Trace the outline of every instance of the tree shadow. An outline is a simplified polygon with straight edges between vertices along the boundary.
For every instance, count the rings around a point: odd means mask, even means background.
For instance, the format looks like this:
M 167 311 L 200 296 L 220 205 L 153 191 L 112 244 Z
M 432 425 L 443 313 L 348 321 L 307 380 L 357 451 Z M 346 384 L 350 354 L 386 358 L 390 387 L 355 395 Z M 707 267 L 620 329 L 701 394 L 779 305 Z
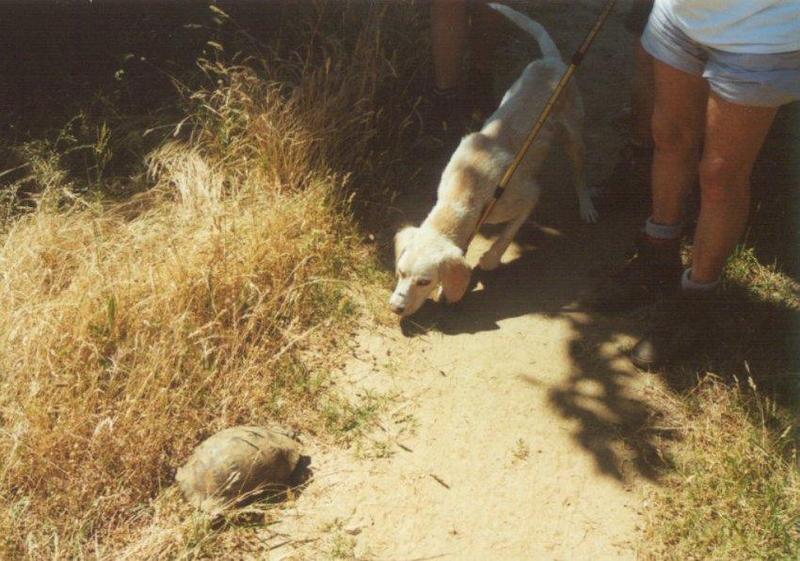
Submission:
M 621 482 L 626 482 L 633 473 L 653 480 L 667 464 L 661 452 L 664 441 L 675 438 L 677 432 L 661 425 L 662 414 L 653 401 L 640 392 L 640 374 L 623 360 L 623 349 L 608 350 L 620 340 L 641 335 L 641 326 L 636 316 L 609 318 L 595 313 L 581 304 L 581 300 L 606 273 L 611 265 L 622 260 L 626 245 L 641 222 L 634 216 L 603 225 L 584 225 L 562 215 L 573 211 L 569 202 L 557 194 L 536 211 L 555 219 L 550 224 L 524 228 L 515 247 L 520 256 L 491 272 L 475 271 L 473 288 L 461 302 L 455 305 L 438 304 L 430 301 L 416 314 L 402 324 L 403 334 L 414 337 L 433 330 L 446 335 L 473 334 L 500 329 L 504 320 L 527 315 L 537 315 L 569 322 L 572 333 L 567 345 L 571 366 L 569 376 L 546 389 L 550 404 L 559 415 L 574 422 L 573 439 L 593 457 L 598 471 Z M 537 388 L 544 384 L 534 373 L 520 375 L 523 381 Z
M 640 387 L 643 373 L 626 364 L 627 344 L 617 344 L 616 353 L 603 352 L 602 348 L 618 339 L 621 334 L 635 336 L 640 328 L 650 322 L 646 311 L 620 318 L 604 318 L 593 314 L 569 318 L 574 332 L 568 346 L 574 370 L 560 385 L 549 390 L 550 401 L 562 416 L 579 422 L 573 437 L 595 458 L 598 471 L 624 481 L 626 463 L 645 478 L 654 479 L 671 467 L 664 445 L 680 436 L 679 427 L 671 427 L 660 404 L 666 396 L 654 388 Z M 751 379 L 762 395 L 768 396 L 786 410 L 796 411 L 800 400 L 800 348 L 798 341 L 800 311 L 780 300 L 764 300 L 743 285 L 731 285 L 726 288 L 713 312 L 715 331 L 698 343 L 697 352 L 654 373 L 656 377 L 670 393 L 684 394 L 693 390 L 709 372 L 732 384 Z M 620 452 L 619 444 L 624 444 L 629 453 Z M 647 397 L 648 389 L 653 394 L 652 399 Z
M 547 388 L 548 401 L 559 415 L 574 423 L 573 438 L 594 459 L 598 472 L 624 483 L 634 475 L 654 480 L 671 467 L 665 445 L 680 437 L 680 427 L 669 426 L 665 404 L 669 394 L 690 392 L 708 372 L 732 383 L 752 379 L 761 392 L 789 411 L 797 411 L 800 404 L 800 312 L 790 298 L 753 289 L 758 278 L 739 284 L 729 281 L 716 307 L 714 329 L 690 358 L 648 375 L 631 366 L 624 355 L 652 321 L 652 310 L 647 309 L 615 317 L 604 316 L 581 305 L 582 300 L 600 280 L 624 261 L 624 254 L 643 221 L 647 209 L 622 216 L 607 216 L 601 225 L 582 225 L 573 217 L 574 204 L 570 190 L 555 188 L 565 173 L 557 160 L 554 171 L 546 172 L 544 197 L 534 216 L 546 216 L 546 225 L 525 226 L 515 245 L 519 256 L 491 273 L 475 271 L 471 292 L 456 306 L 430 302 L 401 326 L 409 338 L 434 330 L 446 335 L 473 334 L 501 329 L 503 320 L 532 314 L 568 321 L 572 331 L 567 346 L 572 368 L 566 377 Z M 781 238 L 770 231 L 776 227 L 769 219 L 776 207 L 762 202 L 770 193 L 760 184 L 755 186 L 755 219 L 750 235 L 759 242 L 756 255 L 763 263 L 765 256 L 782 268 L 788 259 L 797 257 L 789 242 L 796 234 L 796 225 L 785 213 L 777 224 L 790 225 L 788 238 Z M 762 157 L 761 168 L 774 170 L 770 179 L 792 177 Z M 520 376 L 526 382 L 539 388 L 544 383 L 533 374 Z M 768 180 L 764 173 L 755 176 L 761 182 Z
M 404 334 L 410 338 L 433 330 L 446 335 L 473 334 L 500 329 L 503 320 L 531 314 L 569 321 L 571 332 L 567 346 L 571 367 L 568 376 L 547 388 L 548 401 L 559 415 L 575 423 L 571 437 L 594 459 L 598 472 L 624 483 L 635 475 L 654 481 L 671 466 L 665 445 L 680 437 L 680 427 L 669 426 L 663 401 L 666 395 L 661 388 L 680 393 L 690 391 L 708 371 L 730 381 L 753 379 L 760 390 L 785 408 L 797 406 L 800 389 L 800 350 L 797 338 L 800 316 L 797 309 L 779 299 L 765 299 L 744 286 L 731 284 L 723 293 L 716 311 L 716 329 L 699 347 L 703 349 L 689 359 L 652 374 L 641 373 L 624 356 L 652 319 L 652 308 L 614 317 L 597 313 L 579 303 L 596 281 L 621 262 L 624 246 L 605 238 L 632 239 L 635 224 L 618 224 L 610 227 L 568 226 L 560 236 L 549 235 L 549 228 L 533 228 L 522 234 L 520 257 L 490 273 L 478 272 L 473 280 L 474 288 L 458 305 L 445 305 L 429 302 L 403 326 Z M 536 388 L 544 384 L 533 373 L 520 378 Z

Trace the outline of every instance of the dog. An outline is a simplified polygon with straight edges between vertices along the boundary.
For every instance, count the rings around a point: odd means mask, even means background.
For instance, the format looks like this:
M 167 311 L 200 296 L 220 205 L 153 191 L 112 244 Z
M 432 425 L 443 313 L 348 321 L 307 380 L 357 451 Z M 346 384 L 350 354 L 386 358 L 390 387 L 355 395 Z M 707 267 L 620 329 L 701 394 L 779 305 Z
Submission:
M 438 187 L 436 204 L 420 226 L 403 228 L 395 235 L 395 246 L 397 285 L 389 301 L 391 311 L 405 318 L 417 311 L 435 288 L 440 287 L 440 297 L 452 303 L 462 299 L 470 284 L 471 270 L 465 259 L 467 246 L 483 210 L 490 200 L 503 174 L 512 162 L 566 68 L 559 51 L 547 32 L 541 25 L 509 7 L 497 4 L 488 4 L 537 40 L 543 57 L 530 62 L 516 81 L 505 94 L 498 108 L 486 121 L 480 131 L 464 137 L 446 165 Z M 562 131 L 566 133 L 567 151 L 574 165 L 574 174 L 581 218 L 594 223 L 598 218 L 584 176 L 584 146 L 582 138 L 583 107 L 577 88 L 573 82 L 564 91 L 536 141 L 530 149 L 486 221 L 490 224 L 508 224 L 497 239 L 480 258 L 478 267 L 487 271 L 495 269 L 512 240 L 532 211 L 539 197 L 540 189 L 535 174 L 546 157 L 555 135 Z

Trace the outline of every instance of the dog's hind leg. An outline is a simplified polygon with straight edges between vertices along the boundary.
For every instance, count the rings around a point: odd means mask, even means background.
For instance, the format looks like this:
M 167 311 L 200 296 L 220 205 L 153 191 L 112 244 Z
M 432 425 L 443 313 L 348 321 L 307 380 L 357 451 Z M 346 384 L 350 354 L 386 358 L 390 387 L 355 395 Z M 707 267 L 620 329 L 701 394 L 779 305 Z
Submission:
M 573 122 L 564 122 L 563 125 L 567 135 L 567 151 L 569 156 L 573 162 L 574 168 L 575 186 L 578 199 L 581 218 L 586 222 L 593 223 L 598 220 L 599 215 L 596 210 L 589 191 L 586 180 L 585 167 L 585 147 L 580 124 Z
M 479 266 L 482 270 L 489 271 L 493 270 L 498 267 L 503 255 L 518 231 L 530 214 L 534 207 L 535 201 L 531 200 L 522 205 L 518 216 L 513 221 L 509 222 L 501 234 L 488 250 L 482 255 L 479 261 Z

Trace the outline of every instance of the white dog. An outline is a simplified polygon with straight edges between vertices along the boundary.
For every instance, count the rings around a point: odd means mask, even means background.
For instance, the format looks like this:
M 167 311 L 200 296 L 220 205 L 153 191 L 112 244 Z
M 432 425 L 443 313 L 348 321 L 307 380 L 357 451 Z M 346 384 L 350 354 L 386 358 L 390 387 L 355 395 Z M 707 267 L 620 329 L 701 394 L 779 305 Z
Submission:
M 471 271 L 464 257 L 472 232 L 503 174 L 513 160 L 566 68 L 557 48 L 544 28 L 521 13 L 502 5 L 489 4 L 537 40 L 544 57 L 530 63 L 505 95 L 499 107 L 489 118 L 480 131 L 464 137 L 445 168 L 438 187 L 437 202 L 420 227 L 405 227 L 395 236 L 397 286 L 390 299 L 390 308 L 403 318 L 417 311 L 435 288 L 441 285 L 441 293 L 448 302 L 456 302 L 463 297 L 469 285 Z M 534 177 L 546 157 L 555 133 L 560 129 L 566 132 L 568 152 L 574 163 L 580 214 L 585 221 L 594 222 L 598 218 L 584 178 L 584 146 L 581 133 L 583 108 L 575 83 L 566 88 L 549 119 L 487 219 L 488 224 L 509 223 L 499 237 L 480 259 L 479 266 L 485 270 L 495 269 L 512 240 L 535 206 L 540 189 Z

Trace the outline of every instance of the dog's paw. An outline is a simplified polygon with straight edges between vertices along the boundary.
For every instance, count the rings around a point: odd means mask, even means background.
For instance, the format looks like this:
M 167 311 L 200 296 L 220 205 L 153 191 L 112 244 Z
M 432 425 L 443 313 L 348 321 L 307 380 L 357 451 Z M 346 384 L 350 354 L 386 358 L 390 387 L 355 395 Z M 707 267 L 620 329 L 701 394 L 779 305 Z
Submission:
M 579 205 L 580 207 L 580 215 L 584 222 L 591 223 L 596 223 L 599 219 L 599 214 L 590 198 L 589 200 L 581 200 Z
M 479 268 L 484 271 L 491 271 L 495 269 L 500 265 L 501 257 L 490 251 L 488 251 L 481 256 L 478 264 Z

